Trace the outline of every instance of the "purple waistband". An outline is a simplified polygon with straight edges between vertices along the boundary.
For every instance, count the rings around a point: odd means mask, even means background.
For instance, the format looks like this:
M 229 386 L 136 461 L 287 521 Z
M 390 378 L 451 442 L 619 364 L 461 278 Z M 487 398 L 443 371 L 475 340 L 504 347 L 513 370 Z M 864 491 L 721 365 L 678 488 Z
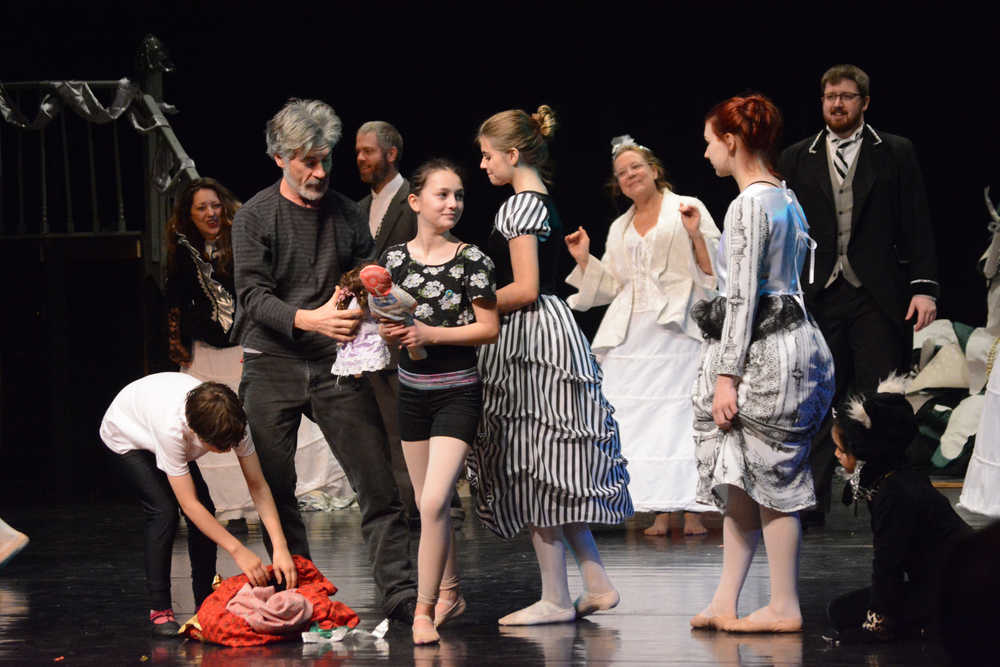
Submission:
M 424 390 L 438 390 L 473 385 L 480 382 L 478 370 L 474 367 L 465 370 L 433 374 L 418 374 L 406 371 L 401 366 L 398 370 L 398 379 L 401 384 L 413 389 Z

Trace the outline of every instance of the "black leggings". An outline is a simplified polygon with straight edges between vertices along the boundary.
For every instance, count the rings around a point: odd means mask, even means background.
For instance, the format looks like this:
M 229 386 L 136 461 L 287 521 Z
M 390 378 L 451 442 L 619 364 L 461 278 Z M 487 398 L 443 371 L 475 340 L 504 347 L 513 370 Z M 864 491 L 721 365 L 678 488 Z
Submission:
M 142 450 L 135 450 L 119 456 L 122 469 L 138 495 L 145 514 L 144 545 L 146 580 L 151 609 L 159 610 L 171 608 L 171 564 L 174 539 L 178 524 L 178 503 L 165 473 L 156 467 L 154 453 Z M 188 549 L 191 565 L 194 599 L 198 608 L 212 591 L 212 582 L 216 569 L 216 544 L 202 533 L 190 519 L 185 516 L 188 528 Z M 194 461 L 187 464 L 199 500 L 212 515 L 216 511 L 207 487 Z

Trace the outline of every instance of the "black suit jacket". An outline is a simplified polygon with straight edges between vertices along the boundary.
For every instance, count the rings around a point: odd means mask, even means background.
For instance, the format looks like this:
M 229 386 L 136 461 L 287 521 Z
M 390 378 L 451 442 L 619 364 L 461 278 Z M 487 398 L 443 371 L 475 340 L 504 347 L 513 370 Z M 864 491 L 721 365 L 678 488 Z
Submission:
M 409 205 L 407 198 L 410 192 L 409 182 L 404 178 L 401 186 L 390 202 L 374 241 L 374 258 L 378 259 L 388 247 L 409 241 L 415 238 L 417 229 L 416 214 Z M 358 202 L 360 207 L 363 221 L 367 227 L 371 208 L 372 197 L 370 193 Z
M 934 240 L 922 177 L 913 144 L 906 138 L 876 131 L 866 124 L 853 183 L 853 208 L 851 238 L 848 248 L 848 260 L 864 286 L 892 321 L 903 327 L 907 307 L 913 294 L 925 294 L 937 297 L 939 288 Z M 824 287 L 837 262 L 837 219 L 827 155 L 825 130 L 786 148 L 779 158 L 778 169 L 800 201 L 810 227 L 810 234 L 817 243 L 814 283 L 808 284 L 808 261 L 802 279 L 807 301 L 813 300 Z

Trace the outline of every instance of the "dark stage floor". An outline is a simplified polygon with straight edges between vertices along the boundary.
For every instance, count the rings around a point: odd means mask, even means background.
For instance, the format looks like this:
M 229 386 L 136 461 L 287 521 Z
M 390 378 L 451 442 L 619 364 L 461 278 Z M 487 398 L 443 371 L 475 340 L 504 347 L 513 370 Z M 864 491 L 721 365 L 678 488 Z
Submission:
M 469 611 L 443 630 L 440 646 L 413 648 L 407 627 L 391 627 L 383 642 L 347 642 L 321 654 L 315 647 L 292 642 L 259 649 L 233 649 L 187 641 L 154 641 L 148 635 L 142 567 L 140 511 L 126 503 L 3 510 L 5 520 L 31 536 L 31 544 L 0 573 L 0 662 L 11 664 L 299 665 L 380 664 L 461 665 L 465 664 L 836 665 L 947 665 L 939 645 L 915 642 L 876 647 L 828 647 L 823 639 L 825 602 L 835 594 L 867 584 L 871 553 L 867 519 L 838 506 L 825 529 L 808 533 L 803 542 L 800 586 L 806 629 L 803 634 L 746 636 L 691 631 L 687 620 L 709 600 L 721 565 L 721 536 L 717 520 L 705 538 L 649 538 L 641 534 L 650 517 L 641 515 L 622 528 L 598 530 L 596 536 L 611 576 L 623 594 L 619 608 L 574 624 L 507 629 L 497 627 L 496 618 L 537 599 L 537 572 L 527 538 L 503 543 L 469 517 L 460 532 L 460 556 Z M 362 628 L 371 629 L 383 618 L 374 607 L 373 586 L 360 537 L 358 510 L 306 514 L 316 565 L 340 588 L 336 597 L 359 612 Z M 173 596 L 179 621 L 193 613 L 184 535 L 175 544 Z M 741 613 L 767 602 L 767 571 L 763 553 L 758 553 L 743 593 Z M 239 572 L 224 551 L 218 560 L 221 574 L 228 576 Z M 251 524 L 249 542 L 258 553 L 264 554 L 258 529 Z M 571 588 L 580 591 L 580 578 L 572 572 Z M 966 517 L 975 525 L 983 525 L 982 517 Z

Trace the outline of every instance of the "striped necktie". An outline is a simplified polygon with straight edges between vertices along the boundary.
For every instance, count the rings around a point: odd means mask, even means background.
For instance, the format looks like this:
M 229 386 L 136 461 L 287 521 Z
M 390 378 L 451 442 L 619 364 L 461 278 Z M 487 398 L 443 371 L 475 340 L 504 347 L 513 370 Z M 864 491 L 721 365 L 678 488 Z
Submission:
M 846 158 L 846 150 L 860 140 L 860 135 L 855 135 L 846 139 L 836 138 L 831 139 L 835 145 L 834 166 L 842 182 L 845 178 L 849 168 Z

